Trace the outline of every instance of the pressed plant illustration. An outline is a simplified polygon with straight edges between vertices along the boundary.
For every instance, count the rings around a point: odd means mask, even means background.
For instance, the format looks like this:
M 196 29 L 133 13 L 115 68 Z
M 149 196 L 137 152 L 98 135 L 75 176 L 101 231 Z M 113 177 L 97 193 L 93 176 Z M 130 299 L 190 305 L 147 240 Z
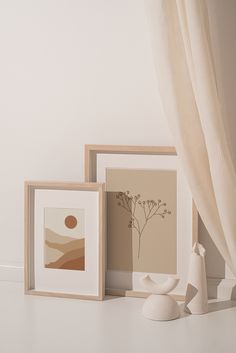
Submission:
M 145 229 L 148 223 L 154 216 L 158 216 L 164 219 L 166 215 L 170 215 L 171 211 L 166 208 L 166 203 L 159 199 L 158 201 L 152 200 L 141 200 L 141 194 L 133 195 L 128 191 L 122 192 L 117 193 L 116 197 L 118 200 L 118 206 L 123 208 L 130 213 L 131 217 L 127 228 L 132 228 L 136 230 L 138 234 L 138 252 L 137 256 L 140 257 L 141 243 L 141 239 L 143 235 Z M 138 209 L 141 209 L 144 217 L 140 217 L 137 213 Z

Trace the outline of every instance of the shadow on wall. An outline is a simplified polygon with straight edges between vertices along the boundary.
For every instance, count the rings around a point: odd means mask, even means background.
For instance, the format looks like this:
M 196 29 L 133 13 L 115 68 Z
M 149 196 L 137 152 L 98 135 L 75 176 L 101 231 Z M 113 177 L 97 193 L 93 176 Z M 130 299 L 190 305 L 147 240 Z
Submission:
M 206 270 L 208 281 L 208 298 L 215 298 L 220 297 L 229 299 L 236 300 L 236 286 L 234 280 L 229 280 L 225 279 L 226 275 L 226 265 L 224 260 L 213 242 L 200 217 L 199 218 L 199 239 L 200 243 L 202 243 L 206 250 Z
M 225 262 L 212 240 L 205 226 L 200 217 L 199 218 L 199 242 L 203 245 L 206 250 L 206 269 L 207 277 L 212 278 L 217 278 L 221 279 L 225 278 Z
M 236 171 L 236 149 L 235 128 L 236 130 L 235 113 L 236 89 L 235 90 L 236 72 L 235 68 L 236 54 L 236 41 L 234 40 L 236 29 L 236 0 L 230 0 L 226 1 L 218 0 L 208 0 L 209 13 L 210 19 L 210 25 L 212 41 L 212 45 L 217 79 L 218 92 L 221 104 L 221 107 L 223 115 L 223 122 L 231 154 L 232 160 Z
M 236 301 L 236 284 L 232 289 L 231 296 L 231 300 L 232 300 Z
M 208 286 L 208 298 L 217 298 L 218 292 L 218 287 L 222 281 L 225 277 L 225 262 L 217 249 L 210 236 L 203 222 L 199 215 L 199 240 L 206 250 L 206 256 L 205 260 L 206 268 L 206 273 L 208 280 L 207 282 Z
M 219 279 L 215 278 L 211 278 L 207 280 L 208 284 L 208 298 L 211 299 L 219 298 L 232 300 L 236 300 L 236 287 L 235 280 Z

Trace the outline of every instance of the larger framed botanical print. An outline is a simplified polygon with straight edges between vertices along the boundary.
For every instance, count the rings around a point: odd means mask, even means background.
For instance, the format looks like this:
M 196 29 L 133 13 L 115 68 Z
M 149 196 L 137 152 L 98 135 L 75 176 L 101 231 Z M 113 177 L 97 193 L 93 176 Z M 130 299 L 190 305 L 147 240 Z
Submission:
M 85 145 L 85 177 L 86 181 L 106 182 L 107 204 L 107 253 L 106 290 L 107 294 L 134 296 L 148 296 L 140 282 L 141 278 L 148 274 L 157 282 L 163 281 L 169 276 L 179 276 L 180 281 L 173 294 L 179 299 L 183 299 L 186 290 L 189 259 L 193 242 L 197 240 L 197 230 L 198 214 L 192 200 L 192 196 L 180 165 L 178 155 L 173 147 L 157 147 Z
M 104 185 L 96 183 L 90 184 L 47 182 L 25 182 L 25 292 L 29 294 L 48 295 L 64 297 L 92 299 L 102 300 L 104 295 L 105 256 L 104 251 L 105 245 L 104 232 L 105 228 L 104 219 Z

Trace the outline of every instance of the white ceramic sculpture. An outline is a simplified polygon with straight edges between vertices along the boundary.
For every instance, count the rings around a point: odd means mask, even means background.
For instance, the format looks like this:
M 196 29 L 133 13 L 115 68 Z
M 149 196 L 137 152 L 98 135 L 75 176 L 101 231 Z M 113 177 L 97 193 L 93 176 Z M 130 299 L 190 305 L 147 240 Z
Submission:
M 199 242 L 194 244 L 190 260 L 189 274 L 186 294 L 185 305 L 185 311 L 192 314 L 205 314 L 208 310 L 208 304 L 207 285 L 205 265 L 205 254 L 206 252 L 204 248 Z
M 155 283 L 150 277 L 149 274 L 140 280 L 146 290 L 152 294 L 145 300 L 143 307 L 143 315 L 147 318 L 153 320 L 158 320 L 162 321 L 167 320 L 172 320 L 178 318 L 180 314 L 179 306 L 176 302 L 171 296 L 167 294 L 171 291 L 178 285 L 179 279 L 173 276 L 168 278 L 164 283 L 160 284 Z

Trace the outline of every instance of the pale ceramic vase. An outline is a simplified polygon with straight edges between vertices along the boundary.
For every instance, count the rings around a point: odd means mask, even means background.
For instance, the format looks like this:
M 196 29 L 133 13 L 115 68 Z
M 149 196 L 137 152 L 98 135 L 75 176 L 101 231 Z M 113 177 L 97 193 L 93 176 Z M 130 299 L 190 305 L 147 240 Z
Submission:
M 188 281 L 185 303 L 185 311 L 192 314 L 203 314 L 208 312 L 208 302 L 207 285 L 205 263 L 205 254 L 206 252 L 204 248 L 200 243 L 196 242 L 193 247 L 190 262 Z
M 167 294 L 171 291 L 178 285 L 179 279 L 173 276 L 168 278 L 164 283 L 160 284 L 155 283 L 148 275 L 141 279 L 141 282 L 145 289 L 152 294 L 145 300 L 142 311 L 144 316 L 149 319 L 162 321 L 171 320 L 178 318 L 180 314 L 179 306 L 176 302 L 171 296 Z

